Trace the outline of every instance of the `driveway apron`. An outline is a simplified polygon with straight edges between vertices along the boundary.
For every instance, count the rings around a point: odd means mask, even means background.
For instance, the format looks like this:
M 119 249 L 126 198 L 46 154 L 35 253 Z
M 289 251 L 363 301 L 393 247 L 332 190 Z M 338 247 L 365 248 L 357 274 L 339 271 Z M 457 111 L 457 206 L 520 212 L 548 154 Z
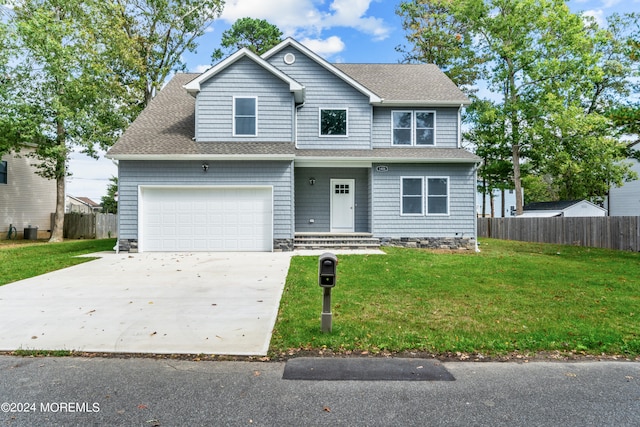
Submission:
M 86 352 L 263 355 L 267 352 L 291 258 L 291 253 L 148 253 L 130 254 L 99 253 L 100 259 L 0 287 L 0 350 L 72 350 Z

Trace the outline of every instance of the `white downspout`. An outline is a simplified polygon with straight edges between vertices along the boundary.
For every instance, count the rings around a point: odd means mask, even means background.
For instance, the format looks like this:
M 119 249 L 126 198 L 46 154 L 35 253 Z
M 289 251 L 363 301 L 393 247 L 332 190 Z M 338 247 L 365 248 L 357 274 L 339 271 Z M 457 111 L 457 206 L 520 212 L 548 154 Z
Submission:
M 119 239 L 120 233 L 119 229 L 120 229 L 119 217 L 119 213 L 118 212 L 117 229 L 117 233 L 118 235 L 115 247 L 114 248 L 116 254 L 119 254 L 119 245 L 120 241 Z M 119 199 L 120 188 L 119 169 L 119 163 L 116 159 L 111 159 L 112 163 L 118 168 L 118 188 L 117 192 L 118 198 Z
M 299 109 L 303 107 L 307 101 L 303 101 L 302 104 L 295 106 L 294 121 L 295 134 L 294 137 L 294 145 L 297 150 L 298 148 L 298 113 Z

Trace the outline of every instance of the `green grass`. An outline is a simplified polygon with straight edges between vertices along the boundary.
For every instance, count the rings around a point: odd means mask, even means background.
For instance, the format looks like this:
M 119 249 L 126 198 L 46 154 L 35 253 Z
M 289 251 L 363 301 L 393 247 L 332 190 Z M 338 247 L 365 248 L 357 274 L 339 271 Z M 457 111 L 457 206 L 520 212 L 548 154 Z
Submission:
M 48 243 L 44 241 L 32 242 L 34 241 L 0 241 L 0 286 L 13 282 L 82 263 L 95 258 L 75 258 L 76 256 L 96 252 L 112 250 L 115 244 L 115 239 L 106 239 L 104 240 L 88 240 L 68 241 L 61 243 Z
M 331 333 L 321 333 L 322 290 L 317 284 L 317 257 L 294 257 L 291 264 L 270 349 L 274 355 L 301 350 L 316 350 L 386 352 L 422 351 L 440 354 L 463 352 L 490 355 L 554 351 L 593 354 L 621 354 L 636 356 L 640 354 L 640 254 L 578 247 L 526 243 L 482 239 L 479 253 L 441 253 L 414 249 L 386 248 L 387 255 L 339 256 L 337 284 L 332 293 L 333 329 Z

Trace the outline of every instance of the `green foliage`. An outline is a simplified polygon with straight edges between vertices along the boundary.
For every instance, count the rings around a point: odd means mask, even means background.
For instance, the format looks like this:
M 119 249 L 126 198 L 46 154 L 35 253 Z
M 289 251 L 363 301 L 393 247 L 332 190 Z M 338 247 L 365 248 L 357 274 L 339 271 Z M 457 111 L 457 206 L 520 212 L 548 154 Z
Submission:
M 101 198 L 101 202 L 103 213 L 117 213 L 118 209 L 118 203 L 117 205 L 116 195 L 118 191 L 118 178 L 113 176 L 110 179 L 110 183 L 107 187 L 107 195 Z
M 64 201 L 68 156 L 74 147 L 95 158 L 98 147 L 104 149 L 111 145 L 128 122 L 130 115 L 130 91 L 121 81 L 119 71 L 131 67 L 128 45 L 120 29 L 121 22 L 114 18 L 112 3 L 95 0 L 21 0 L 15 2 L 5 28 L 5 43 L 11 53 L 7 70 L 12 90 L 5 92 L 0 104 L 1 112 L 10 119 L 4 126 L 9 128 L 0 141 L 5 150 L 27 145 L 35 146 L 33 154 L 39 175 L 57 181 L 56 219 L 54 223 L 51 240 L 62 241 Z
M 481 172 L 491 188 L 503 186 L 506 178 L 511 180 L 516 191 L 517 211 L 521 212 L 520 188 L 524 177 L 534 174 L 542 179 L 524 181 L 541 183 L 550 180 L 549 196 L 595 199 L 605 195 L 609 187 L 635 178 L 624 161 L 630 151 L 618 142 L 619 130 L 630 132 L 637 124 L 637 108 L 619 109 L 633 89 L 633 77 L 638 75 L 638 20 L 636 15 L 611 16 L 606 29 L 601 29 L 594 21 L 570 12 L 565 2 L 560 0 L 418 0 L 401 2 L 398 13 L 403 17 L 410 47 L 406 58 L 437 63 L 457 82 L 469 85 L 484 83 L 491 93 L 492 102 L 476 99 L 468 117 L 473 128 L 465 136 L 474 144 L 485 163 Z M 465 70 L 467 78 L 460 78 L 460 70 Z M 610 125 L 617 117 L 619 127 Z
M 135 66 L 126 69 L 126 77 L 135 89 L 139 111 L 148 104 L 165 82 L 171 71 L 186 69 L 181 56 L 186 52 L 193 52 L 197 47 L 196 41 L 222 12 L 224 0 L 183 0 L 178 2 L 166 0 L 113 0 L 117 6 L 115 18 L 122 20 L 120 28 L 126 37 L 132 54 L 136 59 Z
M 443 253 L 412 249 L 386 248 L 387 255 L 339 255 L 337 283 L 332 292 L 333 329 L 331 333 L 321 333 L 322 290 L 317 284 L 317 257 L 293 257 L 271 343 L 271 352 L 277 355 L 304 350 L 362 351 L 375 352 L 427 351 L 438 354 L 464 352 L 494 355 L 517 351 L 522 353 L 548 351 L 623 354 L 637 357 L 640 344 L 637 316 L 640 311 L 637 276 L 640 272 L 640 254 L 580 247 L 539 244 L 482 239 L 479 253 Z
M 222 49 L 218 48 L 212 53 L 212 62 L 215 62 L 234 52 L 243 48 L 247 48 L 256 54 L 261 55 L 282 41 L 282 33 L 278 27 L 263 19 L 257 19 L 246 17 L 237 20 L 230 29 L 223 32 L 221 42 Z
M 403 26 L 409 46 L 399 46 L 395 49 L 404 55 L 404 62 L 417 63 L 432 63 L 437 65 L 457 84 L 463 86 L 473 85 L 479 76 L 479 66 L 482 60 L 473 48 L 472 33 L 466 23 L 456 19 L 454 14 L 455 4 L 449 0 L 433 0 L 429 1 L 402 1 L 395 12 L 403 18 Z

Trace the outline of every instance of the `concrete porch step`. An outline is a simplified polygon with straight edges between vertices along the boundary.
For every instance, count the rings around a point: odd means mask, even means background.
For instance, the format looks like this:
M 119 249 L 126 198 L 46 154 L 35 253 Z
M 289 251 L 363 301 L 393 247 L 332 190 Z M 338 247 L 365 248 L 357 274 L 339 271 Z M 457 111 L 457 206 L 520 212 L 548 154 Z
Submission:
M 338 234 L 332 233 L 296 233 L 294 240 L 294 249 L 302 250 L 319 249 L 375 249 L 380 247 L 380 240 L 374 237 L 369 233 L 342 233 Z

